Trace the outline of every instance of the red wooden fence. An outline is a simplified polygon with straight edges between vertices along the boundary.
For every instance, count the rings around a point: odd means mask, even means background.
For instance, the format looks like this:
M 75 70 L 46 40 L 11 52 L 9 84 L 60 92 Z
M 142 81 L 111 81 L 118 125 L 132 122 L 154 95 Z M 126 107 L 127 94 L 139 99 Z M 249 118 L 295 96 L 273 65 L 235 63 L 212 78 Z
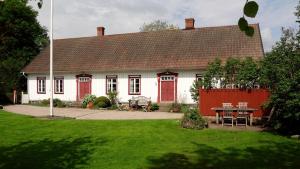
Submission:
M 204 89 L 199 89 L 199 101 L 200 111 L 202 115 L 207 116 L 215 116 L 215 112 L 210 109 L 213 107 L 222 107 L 222 103 L 231 103 L 235 106 L 240 102 L 248 102 L 248 107 L 259 109 L 255 112 L 254 113 L 254 117 L 260 117 L 268 115 L 267 111 L 263 111 L 261 106 L 264 103 L 268 100 L 270 94 L 268 90 L 264 89 L 251 89 L 247 90 L 233 89 L 212 89 L 208 90 Z

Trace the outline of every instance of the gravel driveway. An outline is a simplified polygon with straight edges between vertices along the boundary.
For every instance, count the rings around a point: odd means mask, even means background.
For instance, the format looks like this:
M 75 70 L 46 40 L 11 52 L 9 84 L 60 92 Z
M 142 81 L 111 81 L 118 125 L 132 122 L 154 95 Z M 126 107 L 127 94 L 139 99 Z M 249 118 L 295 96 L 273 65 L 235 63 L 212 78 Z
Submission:
M 68 117 L 78 119 L 101 120 L 119 120 L 142 119 L 180 119 L 183 115 L 179 113 L 157 112 L 150 112 L 130 111 L 126 111 L 104 110 L 95 110 L 76 108 L 54 108 L 54 112 L 55 116 Z M 13 112 L 19 114 L 27 115 L 37 117 L 44 117 L 48 115 L 49 115 L 49 107 L 44 107 L 25 105 L 11 105 L 9 106 L 5 106 L 4 109 L 5 110 L 9 112 Z

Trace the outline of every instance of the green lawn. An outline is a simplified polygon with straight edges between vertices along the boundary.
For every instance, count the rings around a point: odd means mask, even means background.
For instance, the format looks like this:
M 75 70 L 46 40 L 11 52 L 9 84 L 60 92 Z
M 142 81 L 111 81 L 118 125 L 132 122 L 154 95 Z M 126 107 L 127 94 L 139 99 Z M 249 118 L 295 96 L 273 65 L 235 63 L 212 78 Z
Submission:
M 37 119 L 25 116 L 16 115 L 8 112 L 0 111 L 0 169 L 7 169 L 63 169 L 80 168 L 103 169 L 107 168 L 116 169 L 137 169 L 150 168 L 157 169 L 222 168 L 300 168 L 300 142 L 266 132 L 234 131 L 227 131 L 208 129 L 201 131 L 197 131 L 179 128 L 179 121 L 173 120 L 118 121 L 91 121 L 69 120 L 47 120 Z

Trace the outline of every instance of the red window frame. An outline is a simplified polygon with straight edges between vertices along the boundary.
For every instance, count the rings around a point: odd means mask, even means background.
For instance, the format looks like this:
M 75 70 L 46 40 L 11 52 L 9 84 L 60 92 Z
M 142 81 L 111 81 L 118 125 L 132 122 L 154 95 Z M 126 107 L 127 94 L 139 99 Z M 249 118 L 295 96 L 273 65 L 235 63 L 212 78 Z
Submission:
M 40 94 L 46 94 L 46 77 L 37 77 L 37 93 Z M 39 85 L 40 87 L 39 83 L 40 85 L 40 80 L 43 80 L 44 81 L 43 85 L 44 83 L 44 91 L 39 90 Z
M 116 92 L 118 89 L 118 76 L 116 75 L 107 75 L 106 78 L 106 86 L 105 91 L 106 89 L 106 94 L 110 93 L 109 92 L 108 89 L 108 80 L 115 79 L 116 79 Z
M 54 93 L 57 94 L 64 94 L 64 77 L 54 77 Z M 57 89 L 57 80 L 62 80 L 62 92 L 58 92 Z
M 128 78 L 128 95 L 141 95 L 141 75 L 129 75 Z M 139 79 L 139 92 L 137 93 L 131 93 L 130 88 L 130 83 L 131 79 Z

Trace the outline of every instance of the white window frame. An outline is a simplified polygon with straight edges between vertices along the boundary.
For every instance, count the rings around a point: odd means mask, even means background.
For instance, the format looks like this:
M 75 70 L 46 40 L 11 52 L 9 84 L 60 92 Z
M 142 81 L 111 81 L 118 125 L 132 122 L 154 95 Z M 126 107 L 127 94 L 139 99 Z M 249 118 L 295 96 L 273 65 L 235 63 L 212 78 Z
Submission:
M 106 78 L 106 94 L 108 94 L 110 92 L 117 92 L 118 87 L 118 83 L 116 82 L 118 82 L 117 75 L 107 75 Z M 114 86 L 115 84 L 115 88 L 114 90 Z M 115 79 L 115 83 L 114 81 Z
M 64 77 L 55 77 L 54 80 L 54 90 L 55 94 L 64 94 Z
M 37 77 L 37 93 L 40 94 L 46 94 L 46 77 Z
M 127 93 L 130 95 L 140 95 L 141 93 L 141 75 L 129 75 L 128 80 L 129 81 L 128 84 L 129 85 L 128 88 L 129 92 Z M 137 85 L 137 83 L 138 84 L 138 88 Z M 134 90 L 132 91 L 131 89 L 132 89 Z M 138 79 L 138 83 L 137 82 Z M 132 83 L 133 81 L 133 85 Z M 130 87 L 134 87 L 132 88 Z M 138 89 L 138 92 L 137 90 Z

